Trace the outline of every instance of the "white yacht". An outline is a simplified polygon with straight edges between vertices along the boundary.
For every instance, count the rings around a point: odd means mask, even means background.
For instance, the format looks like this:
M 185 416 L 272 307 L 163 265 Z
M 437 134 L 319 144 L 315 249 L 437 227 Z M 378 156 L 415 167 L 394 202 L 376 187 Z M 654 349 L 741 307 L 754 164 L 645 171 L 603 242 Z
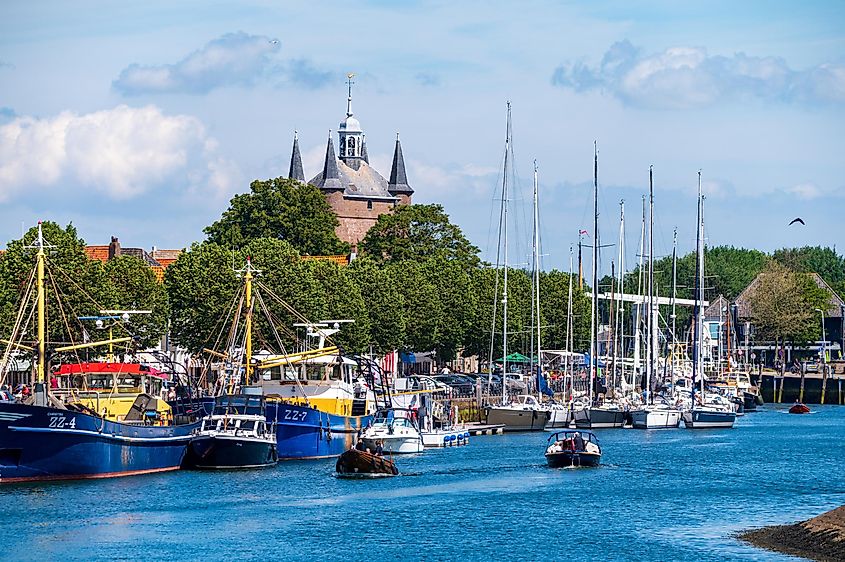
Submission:
M 379 412 L 373 424 L 362 432 L 361 438 L 370 450 L 375 451 L 380 444 L 384 453 L 405 454 L 418 453 L 424 451 L 424 442 L 416 423 L 410 418 L 411 412 L 406 410 L 394 409 L 390 409 Z

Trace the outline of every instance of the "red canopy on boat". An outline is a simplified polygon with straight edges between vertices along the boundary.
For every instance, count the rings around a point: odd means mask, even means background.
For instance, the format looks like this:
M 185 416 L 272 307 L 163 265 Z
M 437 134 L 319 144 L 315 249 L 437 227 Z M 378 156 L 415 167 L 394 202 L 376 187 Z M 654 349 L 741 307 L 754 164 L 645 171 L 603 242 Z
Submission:
M 55 372 L 56 376 L 95 373 L 106 374 L 125 374 L 148 375 L 167 380 L 171 377 L 168 374 L 143 364 L 135 363 L 99 362 L 83 362 L 81 363 L 68 363 L 60 365 Z

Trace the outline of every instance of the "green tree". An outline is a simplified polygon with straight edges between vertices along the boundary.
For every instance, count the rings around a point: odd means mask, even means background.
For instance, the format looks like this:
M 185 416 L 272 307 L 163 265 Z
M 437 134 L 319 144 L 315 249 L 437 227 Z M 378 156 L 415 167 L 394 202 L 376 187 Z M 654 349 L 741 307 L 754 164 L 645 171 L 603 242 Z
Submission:
M 777 345 L 784 345 L 786 341 L 802 343 L 820 338 L 820 328 L 815 308 L 826 309 L 830 296 L 825 290 L 818 287 L 812 277 L 805 273 L 798 273 L 782 265 L 777 260 L 770 260 L 766 267 L 759 277 L 759 281 L 750 294 L 750 315 L 761 339 L 775 341 Z
M 437 287 L 428 276 L 423 264 L 412 261 L 394 262 L 387 265 L 388 274 L 393 278 L 399 291 L 403 296 L 403 314 L 406 319 L 404 345 L 402 347 L 404 351 L 426 351 L 433 350 L 438 344 L 441 335 L 438 330 L 442 326 L 443 310 Z
M 393 275 L 394 271 L 386 268 L 380 268 L 371 260 L 365 257 L 360 257 L 352 262 L 348 271 L 361 293 L 370 319 L 370 338 L 375 352 L 381 354 L 404 347 L 406 320 L 403 295 Z
M 150 314 L 132 315 L 128 324 L 122 327 L 136 338 L 136 345 L 141 348 L 148 348 L 156 345 L 166 330 L 169 310 L 166 291 L 163 285 L 158 282 L 153 271 L 144 261 L 132 256 L 118 256 L 106 262 L 104 268 L 106 276 L 114 288 L 114 301 L 118 309 L 151 310 Z
M 421 261 L 433 257 L 456 260 L 471 267 L 479 265 L 478 249 L 470 243 L 458 227 L 450 222 L 441 205 L 416 205 L 398 206 L 393 213 L 382 214 L 358 246 L 362 252 L 378 262 L 387 261 L 399 262 L 412 260 Z
M 541 273 L 540 284 L 540 301 L 542 324 L 543 328 L 541 334 L 544 348 L 562 350 L 566 348 L 568 306 L 569 274 L 555 270 Z M 590 300 L 583 291 L 578 288 L 577 275 L 573 275 L 573 344 L 578 351 L 586 348 L 584 342 L 589 342 L 590 316 Z
M 773 258 L 785 266 L 795 271 L 808 273 L 813 272 L 817 273 L 829 284 L 839 284 L 845 281 L 845 257 L 838 255 L 832 248 L 814 247 L 790 248 L 779 249 L 773 253 Z
M 368 310 L 359 288 L 353 280 L 353 276 L 347 273 L 347 268 L 330 261 L 306 261 L 307 267 L 320 287 L 325 299 L 323 306 L 323 319 L 341 320 L 350 319 L 355 321 L 341 325 L 341 330 L 331 338 L 347 353 L 367 351 L 371 341 L 370 336 L 370 321 Z
M 88 258 L 85 252 L 85 242 L 79 238 L 76 230 L 71 224 L 64 228 L 52 222 L 44 222 L 42 226 L 44 241 L 51 246 L 46 249 L 45 280 L 45 301 L 47 308 L 47 323 L 48 347 L 55 347 L 61 344 L 83 342 L 85 326 L 77 317 L 99 315 L 100 310 L 113 308 L 118 304 L 116 288 L 106 274 L 102 263 Z M 32 246 L 37 236 L 37 227 L 32 227 L 21 239 L 10 241 L 5 252 L 0 257 L 0 329 L 6 339 L 12 334 L 15 318 L 25 296 L 31 295 L 26 307 L 28 312 L 34 311 L 34 272 L 36 251 Z M 26 313 L 23 328 L 18 334 L 25 341 L 32 344 L 36 337 L 34 314 Z M 74 352 L 69 352 L 65 356 L 76 358 L 80 356 Z
M 437 331 L 438 337 L 433 348 L 439 362 L 454 360 L 463 346 L 466 332 L 470 327 L 476 305 L 475 301 L 477 297 L 472 288 L 472 280 L 468 269 L 460 262 L 439 257 L 431 257 L 423 263 L 423 271 L 428 280 L 436 289 L 439 300 L 441 313 L 438 320 Z
M 277 178 L 268 180 L 252 182 L 249 193 L 235 195 L 220 219 L 205 229 L 209 241 L 225 247 L 241 247 L 251 240 L 261 238 L 272 238 L 284 240 L 301 253 L 312 255 L 334 255 L 348 253 L 350 247 L 336 236 L 335 229 L 339 224 L 336 216 L 317 187 L 290 179 Z

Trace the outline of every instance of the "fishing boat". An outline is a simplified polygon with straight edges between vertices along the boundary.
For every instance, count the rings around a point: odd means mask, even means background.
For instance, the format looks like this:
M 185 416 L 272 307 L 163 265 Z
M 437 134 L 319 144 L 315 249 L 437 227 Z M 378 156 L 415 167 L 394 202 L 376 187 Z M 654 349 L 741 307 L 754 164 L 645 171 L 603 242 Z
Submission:
M 213 413 L 203 418 L 201 427 L 196 429 L 189 444 L 184 466 L 191 468 L 210 469 L 260 468 L 275 465 L 278 459 L 275 433 L 265 420 L 263 399 L 259 396 L 227 396 L 217 397 Z
M 336 462 L 336 470 L 338 478 L 374 478 L 395 476 L 399 474 L 399 470 L 390 459 L 361 450 L 353 448 L 342 453 Z
M 60 367 L 58 371 L 65 383 L 62 389 L 46 382 L 49 354 L 129 341 L 129 337 L 55 347 L 49 344 L 47 336 L 45 284 L 46 242 L 39 222 L 35 241 L 30 247 L 37 251 L 33 286 L 25 292 L 20 309 L 26 311 L 35 299 L 35 340 L 31 346 L 18 341 L 23 332 L 22 325 L 9 339 L 10 343 L 0 361 L 0 375 L 4 375 L 13 349 L 28 349 L 35 357 L 35 378 L 33 395 L 24 402 L 0 402 L 0 483 L 117 477 L 175 470 L 180 468 L 196 424 L 173 425 L 169 406 L 154 395 L 161 379 L 139 366 L 110 363 Z
M 693 369 L 691 388 L 691 408 L 683 412 L 682 418 L 687 429 L 733 428 L 736 418 L 736 414 L 730 406 L 725 406 L 706 399 L 705 388 L 705 378 L 701 363 L 702 350 L 703 316 L 703 290 L 704 268 L 702 245 L 703 233 L 703 200 L 701 192 L 701 171 L 698 175 L 698 203 L 697 226 L 696 261 L 696 277 L 695 282 L 696 300 L 694 312 Z M 700 384 L 700 394 L 696 395 L 696 379 Z
M 548 445 L 546 449 L 545 456 L 548 466 L 552 468 L 587 467 L 597 467 L 600 463 L 602 451 L 597 439 L 593 433 L 586 431 L 563 431 L 552 434 L 547 441 Z
M 364 430 L 361 435 L 361 439 L 370 450 L 375 451 L 380 445 L 384 452 L 395 454 L 406 454 L 419 453 L 424 450 L 424 442 L 416 423 L 412 418 L 410 410 L 391 408 L 378 412 L 375 420 L 372 425 Z
M 796 403 L 788 409 L 788 413 L 793 414 L 806 414 L 810 413 L 810 409 L 805 404 L 801 403 Z

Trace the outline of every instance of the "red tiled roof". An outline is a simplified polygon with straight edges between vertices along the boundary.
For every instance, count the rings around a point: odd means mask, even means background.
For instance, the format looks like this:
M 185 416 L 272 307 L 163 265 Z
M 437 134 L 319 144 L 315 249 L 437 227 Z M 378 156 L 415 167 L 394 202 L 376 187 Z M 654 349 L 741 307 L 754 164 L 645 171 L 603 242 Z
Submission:
M 349 261 L 348 256 L 344 255 L 318 256 L 307 256 L 301 256 L 302 261 L 331 261 L 339 264 L 340 265 L 348 265 Z
M 164 279 L 165 269 L 165 267 L 159 266 L 151 266 L 151 268 L 156 277 L 157 281 L 160 283 L 162 283 Z
M 94 246 L 86 246 L 85 251 L 89 258 L 93 260 L 98 260 L 104 262 L 108 261 L 109 255 L 109 245 L 96 245 Z

